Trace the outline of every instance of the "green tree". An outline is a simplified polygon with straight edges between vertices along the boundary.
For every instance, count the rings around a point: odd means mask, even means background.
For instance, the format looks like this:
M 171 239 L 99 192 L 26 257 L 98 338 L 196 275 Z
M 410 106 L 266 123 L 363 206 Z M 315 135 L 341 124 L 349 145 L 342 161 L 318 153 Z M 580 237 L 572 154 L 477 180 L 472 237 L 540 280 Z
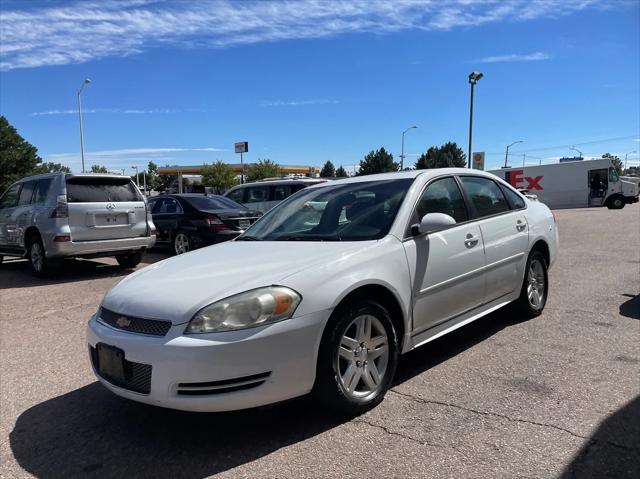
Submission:
M 95 164 L 91 166 L 91 173 L 109 173 L 109 172 L 105 166 Z
M 608 159 L 612 162 L 613 166 L 619 176 L 623 174 L 623 163 L 620 159 L 620 158 L 609 153 L 606 153 L 602 155 L 602 159 Z
M 359 176 L 380 173 L 399 171 L 399 164 L 393 161 L 393 155 L 385 150 L 382 146 L 378 151 L 371 150 L 360 162 L 360 166 L 357 175 Z
M 272 177 L 277 177 L 281 176 L 281 170 L 279 165 L 269 159 L 265 159 L 263 160 L 259 159 L 257 163 L 249 167 L 246 177 L 250 182 Z
M 343 167 L 342 165 L 336 170 L 335 175 L 337 178 L 341 178 L 348 177 L 348 175 L 346 171 Z
M 439 147 L 431 147 L 419 157 L 415 164 L 416 169 L 438 168 L 453 167 L 464 167 L 467 165 L 466 160 L 466 156 L 462 149 L 454 142 L 448 142 Z
M 217 161 L 211 165 L 203 165 L 201 172 L 202 176 L 202 184 L 205 186 L 214 188 L 216 193 L 222 193 L 233 186 L 238 183 L 235 173 L 231 167 L 221 161 Z
M 26 141 L 8 121 L 5 117 L 0 115 L 0 195 L 13 182 L 32 173 L 42 160 L 37 153 L 37 148 Z
M 71 173 L 70 168 L 61 164 L 57 163 L 50 162 L 46 162 L 39 165 L 34 168 L 30 174 L 40 174 L 58 172 Z
M 334 166 L 332 162 L 331 161 L 327 161 L 322 168 L 320 172 L 320 177 L 325 178 L 331 178 L 336 176 L 336 171 Z
M 159 178 L 158 167 L 153 161 L 149 161 L 146 172 L 146 178 L 147 186 L 148 190 L 158 190 L 159 184 L 160 183 Z

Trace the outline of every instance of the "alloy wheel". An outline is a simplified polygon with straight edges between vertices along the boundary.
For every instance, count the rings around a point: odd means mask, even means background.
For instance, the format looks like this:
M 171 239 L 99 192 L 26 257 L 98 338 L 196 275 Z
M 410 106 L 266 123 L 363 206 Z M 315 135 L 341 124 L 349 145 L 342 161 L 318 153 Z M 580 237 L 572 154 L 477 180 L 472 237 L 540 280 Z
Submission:
M 544 307 L 546 282 L 545 279 L 544 268 L 539 259 L 533 259 L 530 264 L 528 274 L 527 296 L 530 304 L 534 309 L 538 310 Z
M 40 243 L 36 241 L 36 242 L 32 243 L 30 251 L 30 260 L 35 271 L 39 272 L 42 271 L 44 262 L 44 255 Z
M 188 236 L 184 233 L 178 233 L 174 240 L 174 249 L 176 254 L 183 254 L 189 252 L 190 248 L 190 244 Z
M 376 394 L 382 388 L 389 360 L 389 339 L 386 331 L 380 320 L 372 315 L 363 314 L 353 319 L 346 329 L 340 341 L 336 355 L 339 380 L 346 394 L 352 398 L 363 399 Z

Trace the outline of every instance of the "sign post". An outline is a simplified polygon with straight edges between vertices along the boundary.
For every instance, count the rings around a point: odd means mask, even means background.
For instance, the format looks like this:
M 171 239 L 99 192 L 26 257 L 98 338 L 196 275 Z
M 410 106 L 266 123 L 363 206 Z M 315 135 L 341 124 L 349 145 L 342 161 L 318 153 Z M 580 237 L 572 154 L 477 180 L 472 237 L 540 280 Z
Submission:
M 473 169 L 484 170 L 485 162 L 485 152 L 474 152 L 472 156 L 473 162 Z
M 249 152 L 248 151 L 248 142 L 244 141 L 246 142 L 236 142 L 234 145 L 234 150 L 236 154 L 240 152 L 241 158 L 241 184 L 245 183 L 244 182 L 244 172 L 243 157 L 243 153 Z

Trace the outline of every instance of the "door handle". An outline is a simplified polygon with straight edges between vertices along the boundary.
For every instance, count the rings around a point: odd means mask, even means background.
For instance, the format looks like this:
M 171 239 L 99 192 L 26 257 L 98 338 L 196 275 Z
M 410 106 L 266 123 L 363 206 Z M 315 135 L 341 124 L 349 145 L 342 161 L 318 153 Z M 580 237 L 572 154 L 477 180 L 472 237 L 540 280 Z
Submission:
M 464 243 L 467 248 L 471 248 L 475 246 L 479 241 L 478 237 L 471 234 L 468 234 L 465 239 Z
M 518 220 L 516 224 L 516 229 L 521 232 L 525 230 L 527 226 L 528 225 L 520 220 Z

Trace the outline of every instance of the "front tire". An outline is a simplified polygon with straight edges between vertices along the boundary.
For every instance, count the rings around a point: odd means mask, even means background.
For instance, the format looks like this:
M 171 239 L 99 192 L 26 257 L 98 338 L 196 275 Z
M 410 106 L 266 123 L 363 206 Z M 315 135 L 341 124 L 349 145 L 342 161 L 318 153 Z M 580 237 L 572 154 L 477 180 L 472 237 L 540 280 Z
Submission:
M 372 300 L 359 300 L 335 311 L 326 328 L 320 348 L 318 359 L 316 383 L 314 387 L 314 396 L 332 408 L 350 415 L 359 415 L 378 405 L 391 385 L 397 365 L 399 356 L 398 338 L 389 314 L 384 306 Z
M 607 207 L 610 209 L 623 209 L 625 205 L 625 203 L 624 199 L 620 196 L 615 196 L 611 198 L 610 198 L 608 202 L 607 203 Z
M 116 259 L 121 267 L 129 269 L 135 268 L 141 261 L 143 254 L 142 252 L 135 252 L 137 253 L 132 253 L 124 255 L 116 255 Z
M 516 304 L 519 311 L 526 319 L 530 319 L 539 316 L 544 309 L 547 299 L 549 286 L 548 279 L 548 267 L 544 256 L 539 250 L 534 250 L 529 256 L 527 261 L 524 280 L 521 290 L 521 294 Z

